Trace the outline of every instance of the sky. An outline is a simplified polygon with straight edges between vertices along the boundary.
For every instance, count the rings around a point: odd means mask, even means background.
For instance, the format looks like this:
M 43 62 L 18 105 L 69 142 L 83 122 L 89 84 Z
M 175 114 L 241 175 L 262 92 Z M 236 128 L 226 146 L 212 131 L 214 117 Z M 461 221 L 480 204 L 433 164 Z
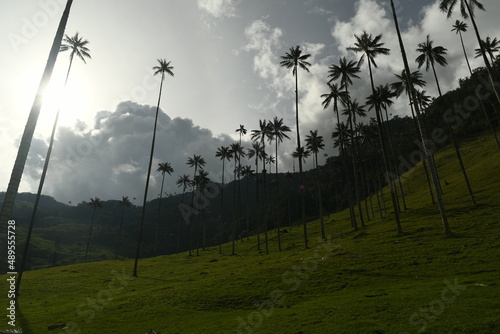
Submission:
M 328 92 L 328 67 L 339 62 L 340 57 L 357 60 L 359 56 L 345 49 L 354 44 L 354 35 L 366 30 L 374 35 L 383 34 L 382 41 L 392 54 L 378 58 L 374 76 L 376 85 L 395 82 L 394 73 L 400 73 L 403 67 L 388 1 L 374 0 L 347 1 L 343 0 L 144 0 L 74 0 L 66 31 L 71 37 L 77 32 L 87 40 L 92 58 L 85 63 L 75 58 L 67 86 L 63 88 L 65 75 L 69 64 L 69 53 L 60 53 L 39 119 L 20 187 L 21 192 L 36 192 L 55 114 L 59 106 L 61 111 L 60 124 L 43 193 L 63 202 L 78 203 L 96 196 L 105 199 L 136 198 L 134 205 L 142 202 L 160 80 L 151 69 L 162 59 L 172 62 L 174 77 L 166 77 L 163 87 L 152 174 L 148 199 L 158 197 L 162 175 L 155 171 L 159 162 L 170 162 L 175 173 L 166 176 L 164 193 L 171 194 L 182 192 L 174 183 L 180 175 L 194 173 L 185 162 L 194 154 L 201 155 L 207 162 L 205 169 L 214 181 L 221 181 L 221 161 L 214 156 L 217 148 L 240 140 L 236 131 L 242 123 L 249 132 L 242 139 L 243 146 L 250 147 L 250 131 L 258 128 L 259 121 L 279 117 L 291 128 L 290 139 L 280 144 L 278 155 L 280 171 L 292 171 L 293 163 L 290 155 L 296 146 L 294 79 L 290 71 L 279 66 L 280 57 L 297 44 L 310 55 L 310 72 L 299 71 L 299 113 L 301 139 L 314 129 L 325 138 L 325 155 L 335 155 L 331 136 L 336 120 L 331 109 L 323 109 L 321 95 Z M 14 1 L 0 0 L 0 141 L 0 191 L 6 190 L 20 140 L 64 6 L 65 0 Z M 439 1 L 395 0 L 412 71 L 417 69 L 415 48 L 430 35 L 434 43 L 448 48 L 448 66 L 437 69 L 442 89 L 447 91 L 458 87 L 458 79 L 468 75 L 458 35 L 450 30 L 458 15 L 448 19 L 438 8 Z M 500 37 L 500 7 L 497 0 L 483 0 L 486 11 L 478 11 L 476 15 L 482 36 Z M 366 61 L 359 76 L 351 88 L 351 96 L 363 102 L 370 91 Z M 481 59 L 473 59 L 473 50 L 478 47 L 470 21 L 469 31 L 464 34 L 464 43 L 474 67 L 481 66 Z M 399 98 L 390 113 L 394 115 L 408 115 L 407 100 Z M 436 97 L 437 91 L 432 73 L 424 73 L 428 94 Z M 305 168 L 312 168 L 312 161 L 306 161 Z M 320 165 L 327 157 L 320 154 Z

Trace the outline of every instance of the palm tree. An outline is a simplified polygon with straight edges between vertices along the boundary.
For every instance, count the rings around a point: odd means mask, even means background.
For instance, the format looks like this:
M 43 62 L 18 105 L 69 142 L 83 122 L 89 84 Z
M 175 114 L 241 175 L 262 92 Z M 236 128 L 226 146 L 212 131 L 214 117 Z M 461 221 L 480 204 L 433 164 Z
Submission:
M 242 167 L 241 171 L 241 175 L 247 180 L 246 185 L 246 222 L 247 240 L 249 240 L 250 229 L 249 224 L 249 204 L 248 206 L 249 198 L 249 181 L 252 175 L 254 175 L 254 171 L 251 167 L 250 165 L 246 165 Z
M 320 224 L 322 239 L 326 241 L 326 235 L 323 218 L 322 203 L 321 189 L 319 179 L 319 174 L 318 155 L 319 151 L 324 149 L 325 145 L 324 143 L 323 136 L 318 136 L 318 130 L 313 130 L 315 131 L 310 131 L 310 135 L 306 135 L 306 146 L 307 150 L 311 152 L 314 156 L 314 163 L 317 175 L 316 176 L 316 183 L 318 194 L 318 200 L 320 220 Z
M 372 70 L 372 66 L 377 67 L 375 59 L 378 55 L 390 55 L 390 50 L 382 46 L 385 44 L 380 42 L 382 35 L 373 36 L 365 31 L 360 36 L 354 35 L 356 40 L 354 47 L 347 48 L 357 53 L 363 53 L 359 61 L 360 64 L 362 64 L 366 56 L 367 60 L 370 77 L 370 81 L 373 95 L 375 95 L 375 87 Z M 382 151 L 382 155 L 386 172 L 389 173 L 389 165 L 387 155 L 387 140 L 383 131 L 380 108 L 376 107 L 375 111 L 380 140 Z M 388 180 L 397 228 L 398 234 L 402 234 L 402 231 L 394 184 L 392 177 Z
M 493 64 L 495 60 L 494 57 L 495 59 L 494 53 L 500 52 L 500 42 L 495 37 L 493 40 L 488 36 L 485 41 L 481 39 L 481 43 L 483 47 L 484 48 L 479 48 L 475 49 L 475 58 L 479 58 L 479 57 L 483 56 L 483 52 L 486 52 L 489 56 L 492 63 Z
M 120 223 L 118 232 L 117 237 L 116 244 L 115 259 L 117 259 L 118 252 L 120 245 L 121 232 L 123 223 L 125 208 L 129 208 L 133 205 L 132 204 L 128 198 L 128 196 L 122 196 L 122 200 L 118 202 L 120 203 L 119 204 L 122 208 Z
M 0 213 L 0 228 L 5 232 L 8 221 L 11 217 L 19 187 L 32 139 L 43 102 L 43 97 L 46 89 L 50 81 L 51 77 L 61 45 L 73 0 L 68 0 L 58 26 L 41 80 L 32 106 L 28 118 L 19 146 L 18 152 L 14 164 Z
M 252 158 L 255 157 L 255 163 L 256 183 L 255 181 L 256 187 L 256 197 L 257 219 L 258 232 L 257 235 L 257 249 L 260 250 L 260 230 L 261 226 L 260 221 L 260 216 L 259 193 L 259 180 L 258 173 L 259 167 L 258 161 L 266 158 L 265 153 L 260 143 L 255 140 L 252 144 L 252 148 L 248 149 L 247 154 L 248 158 Z M 268 249 L 267 252 L 268 254 Z
M 192 189 L 191 210 L 192 211 L 194 210 L 194 206 L 195 188 L 196 184 L 195 184 L 194 180 L 197 175 L 198 169 L 204 167 L 206 163 L 205 159 L 200 156 L 201 155 L 195 155 L 194 153 L 193 158 L 189 157 L 187 163 L 190 167 L 194 167 L 193 180 L 191 183 Z M 189 224 L 189 232 L 188 230 L 189 238 L 189 256 L 193 255 L 192 254 L 192 241 L 191 224 Z
M 356 74 L 360 72 L 359 63 L 351 60 L 348 63 L 345 57 L 339 59 L 339 65 L 331 65 L 329 68 L 329 74 L 330 82 L 336 80 L 340 79 L 341 86 L 345 88 L 345 92 L 348 96 L 348 87 L 353 84 L 352 79 L 359 79 L 360 77 Z M 353 177 L 356 201 L 358 205 L 358 209 L 362 226 L 365 226 L 361 205 L 361 201 L 359 193 L 358 180 L 358 174 L 356 160 L 356 152 L 352 151 L 351 154 L 353 170 Z M 348 97 L 343 102 L 347 107 L 348 115 L 350 115 L 350 101 Z M 353 129 L 352 118 L 350 118 L 350 124 L 351 136 L 353 135 Z M 352 150 L 356 149 L 357 149 L 357 145 L 352 145 Z M 354 144 L 354 142 L 351 137 L 351 142 Z
M 177 187 L 182 187 L 183 191 L 182 192 L 181 202 L 183 205 L 184 201 L 184 198 L 185 192 L 188 186 L 189 186 L 193 183 L 192 182 L 189 177 L 190 176 L 183 174 L 185 175 L 180 176 L 176 182 Z M 177 239 L 177 247 L 176 249 L 178 254 L 180 247 L 180 236 L 181 224 L 180 220 L 178 224 Z
M 140 251 L 140 247 L 142 239 L 143 228 L 146 208 L 148 190 L 154 152 L 157 125 L 159 113 L 159 107 L 161 99 L 162 89 L 163 84 L 166 74 L 167 74 L 173 77 L 174 73 L 172 71 L 174 67 L 170 65 L 170 61 L 168 62 L 164 59 L 158 59 L 159 65 L 153 67 L 154 75 L 161 74 L 161 79 L 158 100 L 156 109 L 155 122 L 154 121 L 153 135 L 149 159 L 149 162 L 144 195 L 139 230 L 139 235 L 137 244 L 136 255 L 134 264 L 133 277 L 137 277 L 137 268 Z
M 322 94 L 321 97 L 325 99 L 321 102 L 325 110 L 332 102 L 334 114 L 337 116 L 337 126 L 341 123 L 340 118 L 340 114 L 338 108 L 338 102 L 340 101 L 344 104 L 349 98 L 349 94 L 347 90 L 344 90 L 342 85 L 339 87 L 337 83 L 327 83 L 330 89 L 329 93 Z M 350 177 L 347 177 L 348 199 L 349 208 L 351 224 L 353 228 L 357 229 L 357 225 L 356 218 L 354 208 L 352 191 L 350 183 Z M 346 175 L 349 175 L 348 169 L 344 157 L 345 157 L 344 146 L 339 146 L 339 154 L 342 158 L 343 165 Z M 332 65 L 330 68 L 330 75 L 333 75 L 332 70 L 337 65 Z M 346 76 L 346 80 L 351 80 L 350 76 Z M 343 142 L 343 137 L 339 139 Z M 339 135 L 343 135 L 340 132 Z M 341 63 L 343 62 L 341 59 Z
M 276 173 L 275 175 L 276 189 L 275 210 L 277 226 L 278 240 L 278 248 L 281 252 L 281 245 L 280 228 L 278 210 L 279 177 L 278 160 L 278 145 L 282 142 L 284 138 L 290 139 L 286 133 L 292 131 L 289 127 L 283 124 L 283 118 L 278 119 L 278 117 L 274 117 L 273 120 L 268 122 L 270 129 L 270 135 L 269 141 L 274 140 L 275 144 L 276 160 L 276 165 L 275 169 Z
M 263 203 L 266 203 L 266 161 L 267 155 L 265 149 L 265 140 L 271 138 L 271 131 L 270 126 L 266 120 L 259 120 L 259 129 L 251 130 L 252 134 L 251 139 L 258 142 L 260 141 L 262 153 L 256 156 L 256 160 L 260 157 L 263 163 L 263 168 L 262 172 L 263 176 L 263 183 L 264 187 L 263 192 Z M 269 254 L 268 243 L 268 232 L 267 219 L 264 227 L 265 241 L 266 254 Z M 258 165 L 256 170 L 257 176 L 258 180 Z M 258 164 L 258 162 L 255 163 Z
M 422 78 L 422 73 L 419 71 L 415 71 L 411 73 L 409 78 L 407 77 L 405 69 L 401 74 L 395 74 L 398 80 L 390 85 L 397 97 L 399 97 L 404 91 L 408 97 L 413 121 L 415 126 L 416 135 L 419 140 L 422 141 L 417 120 L 415 116 L 412 98 L 411 99 L 412 94 L 410 86 L 409 87 L 408 82 L 412 82 L 414 86 L 423 87 L 427 84 Z M 429 175 L 426 159 L 422 159 L 423 169 L 425 174 L 432 203 L 435 204 L 434 194 L 433 194 L 431 181 Z
M 292 68 L 292 73 L 295 77 L 295 93 L 296 115 L 297 146 L 297 152 L 302 154 L 301 146 L 299 124 L 298 94 L 298 66 L 307 72 L 309 72 L 310 63 L 306 61 L 310 56 L 310 54 L 306 54 L 302 55 L 302 51 L 298 45 L 296 47 L 292 47 L 289 52 L 286 53 L 286 55 L 281 57 L 282 59 L 280 65 L 288 69 Z M 307 229 L 305 215 L 305 207 L 304 190 L 303 179 L 302 170 L 303 172 L 302 164 L 302 160 L 303 159 L 299 158 L 299 173 L 301 188 L 301 201 L 302 215 L 304 234 L 304 240 L 305 248 L 308 249 Z
M 240 126 L 237 130 L 236 128 L 236 132 L 239 132 L 240 141 L 239 139 L 240 146 L 241 144 L 241 137 L 247 133 L 247 129 L 245 129 L 244 125 L 239 124 L 241 125 Z
M 460 11 L 462 18 L 466 19 L 470 18 L 473 25 L 479 47 L 482 51 L 481 53 L 485 64 L 491 85 L 496 97 L 498 103 L 500 104 L 500 96 L 496 88 L 495 84 L 494 75 L 494 71 L 486 55 L 487 53 L 484 49 L 484 47 L 475 18 L 475 9 L 476 7 L 481 10 L 485 10 L 483 4 L 477 0 L 460 0 Z M 440 7 L 441 11 L 446 12 L 449 19 L 452 15 L 454 9 L 458 2 L 458 0 L 440 0 Z
M 454 28 L 450 31 L 454 31 L 459 35 L 464 55 L 470 74 L 472 75 L 472 71 L 467 54 L 464 44 L 462 34 L 462 32 L 466 32 L 468 28 L 468 26 L 465 22 L 458 20 L 457 19 L 455 23 L 452 27 Z
M 430 35 L 427 35 L 426 41 L 418 44 L 418 47 L 416 51 L 421 54 L 416 58 L 417 65 L 419 70 L 425 63 L 427 72 L 431 66 L 433 71 L 436 82 L 439 94 L 439 96 L 442 96 L 442 93 L 437 76 L 434 63 L 436 63 L 444 67 L 447 65 L 447 61 L 445 57 L 444 57 L 447 53 L 447 49 L 441 46 L 433 46 L 433 42 L 430 38 Z
M 157 215 L 157 229 L 155 239 L 156 237 L 155 244 L 154 254 L 156 257 L 158 248 L 160 229 L 160 217 L 161 203 L 163 192 L 165 173 L 169 175 L 174 172 L 174 171 L 169 162 L 165 162 L 163 163 L 159 163 L 156 171 L 162 173 L 162 180 L 160 192 L 158 208 Z
M 230 145 L 230 152 L 234 157 L 235 161 L 235 165 L 237 161 L 237 166 L 235 166 L 234 173 L 234 180 L 238 179 L 237 185 L 235 182 L 235 187 L 234 189 L 238 191 L 238 196 L 235 196 L 235 204 L 237 200 L 238 212 L 237 217 L 235 217 L 233 228 L 232 253 L 232 255 L 235 255 L 235 246 L 236 232 L 240 221 L 242 216 L 241 203 L 241 189 L 240 185 L 241 171 L 241 157 L 245 156 L 244 148 L 237 142 Z
M 428 34 L 426 42 L 420 43 L 417 52 L 422 52 L 416 59 L 419 69 L 425 62 L 426 66 L 426 70 L 428 70 L 431 64 L 433 71 L 437 87 L 438 87 L 439 97 L 442 97 L 442 93 L 439 85 L 439 81 L 436 73 L 434 63 L 437 63 L 442 66 L 448 65 L 445 57 L 447 49 L 441 46 L 433 47 L 433 43 Z M 455 137 L 453 130 L 448 122 L 445 122 L 452 141 L 459 164 L 472 202 L 474 205 L 476 204 L 473 193 L 460 151 L 459 146 Z
M 201 169 L 200 171 L 199 169 L 198 175 L 195 176 L 193 180 L 194 187 L 198 190 L 199 193 L 203 193 L 210 180 L 208 177 L 209 173 Z M 202 228 L 200 232 L 202 233 L 202 239 L 201 246 L 205 251 L 206 227 L 206 220 L 204 219 L 203 212 L 203 207 L 202 205 L 201 210 Z M 197 247 L 197 255 L 199 255 L 198 251 L 199 247 L 199 242 L 198 240 Z
M 225 172 L 225 160 L 229 161 L 232 157 L 229 147 L 225 146 L 220 146 L 222 147 L 219 147 L 215 155 L 215 157 L 217 157 L 221 159 L 222 163 L 222 177 L 221 183 L 222 181 L 221 194 L 221 217 L 223 220 L 224 212 L 224 196 L 225 178 L 224 180 Z M 222 248 L 221 250 L 222 244 L 222 240 L 220 241 L 219 248 L 221 254 Z
M 418 103 L 414 103 L 415 111 L 417 115 L 417 120 L 422 140 L 426 158 L 428 160 L 436 195 L 444 229 L 444 236 L 451 236 L 451 231 L 449 228 L 447 217 L 442 198 L 442 193 L 438 174 L 433 156 L 427 146 L 428 141 L 427 138 L 427 133 L 424 122 L 421 119 L 420 107 L 419 107 Z M 391 7 L 394 21 L 404 65 L 405 73 L 412 73 L 410 70 L 401 34 L 393 0 L 391 0 Z M 417 101 L 414 84 L 408 80 L 407 84 L 410 88 L 412 99 L 413 101 Z M 454 4 L 457 0 L 453 0 Z M 443 0 L 444 2 L 448 0 Z
M 28 254 L 32 231 L 42 191 L 50 160 L 52 150 L 59 117 L 60 109 L 58 109 L 54 122 L 44 164 L 34 204 L 26 241 L 21 261 L 21 265 L 19 270 L 19 274 L 16 285 L 17 292 L 21 283 L 21 282 L 25 264 Z M 63 41 L 68 44 L 62 44 L 60 48 L 60 52 L 71 49 L 70 57 L 70 61 L 67 72 L 64 87 L 66 87 L 72 65 L 73 58 L 75 54 L 86 64 L 85 58 L 91 58 L 89 52 L 91 51 L 85 46 L 89 42 L 86 40 L 82 40 L 77 32 L 73 38 L 66 35 Z
M 87 255 L 89 251 L 89 247 L 91 238 L 94 220 L 95 214 L 96 209 L 102 207 L 102 201 L 97 197 L 90 199 L 90 203 L 88 203 L 88 206 L 92 208 L 93 212 L 92 213 L 92 217 L 89 232 L 86 248 L 84 261 L 86 264 L 87 260 Z

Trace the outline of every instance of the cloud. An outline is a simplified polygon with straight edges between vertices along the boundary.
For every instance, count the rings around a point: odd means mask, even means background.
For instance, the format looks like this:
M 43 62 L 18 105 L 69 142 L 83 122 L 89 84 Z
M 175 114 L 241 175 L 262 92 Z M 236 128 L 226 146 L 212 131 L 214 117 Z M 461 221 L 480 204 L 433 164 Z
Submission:
M 307 12 L 310 14 L 314 14 L 322 16 L 328 15 L 332 15 L 333 12 L 324 8 L 317 6 L 316 6 Z
M 236 10 L 237 2 L 233 0 L 198 0 L 197 3 L 199 9 L 204 11 L 215 18 L 232 17 L 236 16 Z
M 74 128 L 62 127 L 58 132 L 43 193 L 50 195 L 63 202 L 71 201 L 75 203 L 97 196 L 103 199 L 118 199 L 124 196 L 141 199 L 143 195 L 148 164 L 156 107 L 129 102 L 121 102 L 114 112 L 103 111 L 96 114 L 94 126 L 82 132 Z M 206 170 L 213 181 L 221 180 L 220 162 L 215 156 L 216 149 L 223 145 L 227 146 L 233 141 L 228 136 L 214 137 L 211 131 L 195 125 L 189 118 L 171 118 L 160 109 L 157 131 L 155 150 L 148 199 L 154 199 L 158 194 L 162 174 L 155 172 L 159 162 L 170 162 L 174 170 L 174 175 L 165 177 L 165 192 L 170 193 L 179 192 L 175 182 L 180 174 L 192 175 L 193 171 L 186 164 L 187 158 L 195 154 L 201 155 L 207 162 Z M 35 191 L 34 180 L 38 181 L 41 168 L 41 155 L 45 156 L 47 146 L 45 141 L 35 140 L 32 146 L 26 169 L 32 171 L 27 179 L 32 181 L 31 191 Z

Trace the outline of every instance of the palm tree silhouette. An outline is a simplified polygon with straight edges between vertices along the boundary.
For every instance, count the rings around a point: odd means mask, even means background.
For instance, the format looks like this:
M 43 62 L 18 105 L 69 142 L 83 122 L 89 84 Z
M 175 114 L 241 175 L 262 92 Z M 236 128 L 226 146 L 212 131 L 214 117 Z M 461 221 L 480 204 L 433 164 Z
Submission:
M 174 73 L 172 71 L 174 67 L 170 65 L 170 61 L 168 62 L 164 59 L 158 59 L 158 65 L 153 67 L 154 75 L 161 74 L 161 79 L 158 100 L 156 109 L 155 122 L 154 121 L 153 135 L 149 159 L 149 162 L 144 195 L 139 229 L 139 233 L 137 245 L 135 261 L 134 262 L 133 277 L 137 277 L 137 269 L 143 230 L 146 209 L 147 197 L 148 190 L 151 171 L 154 153 L 155 142 L 156 136 L 156 131 L 159 113 L 159 107 L 161 99 L 162 89 L 163 84 L 166 74 L 167 74 L 173 77 Z
M 261 220 L 260 214 L 259 191 L 259 181 L 260 181 L 258 172 L 259 168 L 259 163 L 258 165 L 259 160 L 265 159 L 265 153 L 260 143 L 255 140 L 252 144 L 252 148 L 248 149 L 247 154 L 249 159 L 255 157 L 255 163 L 256 183 L 255 181 L 256 189 L 256 205 L 257 213 L 256 211 L 257 219 L 257 250 L 261 251 L 260 250 L 260 230 L 262 227 L 260 222 Z
M 429 35 L 427 35 L 427 39 L 425 43 L 420 43 L 417 52 L 421 53 L 416 59 L 419 69 L 425 62 L 426 66 L 426 70 L 428 70 L 431 64 L 433 71 L 437 87 L 438 87 L 439 97 L 442 97 L 442 93 L 440 87 L 434 64 L 436 63 L 442 66 L 448 65 L 444 57 L 447 53 L 447 49 L 441 46 L 433 46 L 433 41 L 431 40 Z M 464 165 L 459 146 L 449 122 L 445 122 L 454 147 L 455 151 L 466 185 L 468 191 L 472 202 L 474 205 L 476 204 L 474 196 L 467 173 Z
M 489 78 L 491 85 L 496 97 L 498 103 L 500 104 L 500 96 L 496 88 L 495 84 L 494 75 L 494 71 L 487 57 L 487 53 L 484 48 L 480 34 L 475 18 L 475 8 L 477 8 L 484 11 L 485 9 L 482 3 L 477 0 L 440 0 L 440 10 L 446 13 L 449 19 L 452 15 L 454 9 L 458 2 L 460 3 L 460 12 L 463 19 L 466 19 L 470 18 L 474 28 L 475 33 L 479 47 L 482 51 L 481 54 L 483 58 Z
M 128 198 L 128 196 L 122 196 L 122 200 L 118 202 L 122 209 L 119 228 L 117 236 L 116 242 L 115 259 L 117 259 L 120 245 L 121 232 L 123 223 L 125 208 L 129 208 L 133 205 L 132 204 Z
M 20 266 L 16 289 L 19 289 L 21 282 L 25 264 L 28 254 L 32 231 L 45 180 L 50 160 L 52 150 L 59 117 L 60 109 L 58 109 L 54 122 L 44 164 L 34 204 L 26 241 Z M 85 46 L 89 42 L 86 40 L 82 40 L 77 32 L 74 37 L 65 36 L 63 40 L 66 44 L 62 44 L 60 48 L 60 52 L 71 49 L 70 57 L 70 61 L 67 72 L 64 87 L 66 87 L 72 65 L 74 55 L 76 54 L 85 64 L 86 62 L 85 58 L 91 58 L 89 52 L 91 51 Z
M 190 176 L 183 174 L 185 175 L 180 176 L 176 182 L 177 187 L 182 187 L 181 205 L 184 201 L 184 198 L 185 192 L 188 186 L 190 186 L 192 182 L 189 177 Z M 179 221 L 177 231 L 177 243 L 176 252 L 178 253 L 180 249 L 180 237 L 181 225 L 181 221 Z
M 277 227 L 278 239 L 278 250 L 281 251 L 281 234 L 279 221 L 278 206 L 279 181 L 278 156 L 278 149 L 279 143 L 283 142 L 284 138 L 290 139 L 286 133 L 292 131 L 289 127 L 283 124 L 283 118 L 278 119 L 278 117 L 274 117 L 273 120 L 268 122 L 270 129 L 270 136 L 269 141 L 274 140 L 275 144 L 276 163 L 275 172 L 276 170 L 275 179 L 276 184 L 275 203 L 275 211 Z
M 45 91 L 50 82 L 50 80 L 60 48 L 73 0 L 68 0 L 57 29 L 49 54 L 45 68 L 32 106 L 28 118 L 19 146 L 18 152 L 14 164 L 0 213 L 0 228 L 6 231 L 7 222 L 11 217 L 23 172 L 24 168 L 26 162 L 42 104 Z
M 302 54 L 301 48 L 297 45 L 296 47 L 292 47 L 281 59 L 280 65 L 288 69 L 292 68 L 292 73 L 295 77 L 295 93 L 296 115 L 297 146 L 297 152 L 302 154 L 301 146 L 299 124 L 298 92 L 298 66 L 307 72 L 308 72 L 311 65 L 307 60 L 310 56 L 310 54 Z M 301 193 L 301 201 L 302 217 L 304 233 L 304 240 L 305 248 L 308 248 L 307 228 L 305 216 L 305 201 L 304 194 L 303 175 L 302 160 L 299 156 L 299 175 L 301 187 L 300 191 Z
M 416 136 L 422 143 L 421 133 L 420 135 L 419 126 L 415 114 L 413 104 L 411 88 L 408 83 L 412 82 L 414 86 L 423 87 L 427 84 L 422 78 L 422 73 L 419 71 L 413 71 L 408 78 L 404 69 L 401 74 L 394 74 L 398 80 L 390 85 L 397 97 L 401 97 L 400 96 L 404 91 L 408 97 L 413 121 L 414 121 Z M 423 168 L 426 178 L 431 199 L 433 205 L 436 203 L 434 197 L 431 181 L 428 170 L 426 159 L 422 159 Z
M 193 182 L 191 182 L 192 189 L 191 210 L 193 213 L 194 211 L 195 188 L 196 187 L 195 178 L 197 176 L 198 168 L 202 169 L 205 166 L 206 162 L 204 158 L 203 158 L 199 155 L 193 154 L 193 158 L 189 157 L 187 163 L 190 167 L 194 167 L 193 180 Z M 189 224 L 188 232 L 189 236 L 189 256 L 192 256 L 192 239 L 191 224 Z
M 193 182 L 194 186 L 199 193 L 203 193 L 210 180 L 208 176 L 210 174 L 202 169 L 200 169 L 197 175 L 193 178 Z M 200 215 L 202 222 L 202 227 L 200 233 L 202 234 L 201 239 L 201 246 L 203 250 L 205 250 L 206 228 L 206 221 L 203 215 L 203 210 L 204 206 L 202 204 L 200 212 L 201 211 Z M 199 254 L 200 242 L 198 237 L 198 239 L 196 252 L 198 256 Z
M 157 223 L 156 221 L 157 228 L 155 238 L 154 256 L 156 256 L 159 245 L 160 223 L 161 201 L 162 199 L 164 182 L 165 174 L 171 175 L 174 171 L 169 162 L 165 162 L 163 163 L 159 163 L 156 171 L 162 173 L 162 180 L 158 206 L 157 215 Z
M 414 103 L 414 106 L 417 117 L 417 121 L 424 148 L 424 152 L 429 164 L 429 169 L 430 169 L 438 203 L 443 225 L 444 233 L 445 237 L 451 236 L 451 231 L 449 228 L 448 221 L 442 198 L 442 193 L 439 181 L 439 177 L 433 156 L 427 146 L 427 133 L 425 125 L 421 118 L 420 108 L 418 103 Z M 391 0 L 391 7 L 401 53 L 404 66 L 405 73 L 412 73 L 410 70 L 406 53 L 401 34 L 393 0 Z M 417 101 L 413 82 L 408 81 L 407 85 L 410 87 L 412 98 L 413 101 Z M 448 0 L 442 0 L 441 6 L 445 2 Z M 456 3 L 456 0 L 451 0 L 455 3 Z M 448 4 L 452 4 L 449 0 Z
M 235 192 L 237 188 L 238 195 L 235 198 L 235 207 L 237 204 L 238 210 L 236 216 L 234 217 L 232 245 L 232 255 L 235 255 L 235 243 L 237 232 L 238 227 L 242 217 L 241 200 L 241 188 L 240 184 L 241 174 L 241 157 L 245 156 L 244 148 L 240 145 L 239 141 L 230 145 L 230 151 L 233 156 L 235 160 L 234 176 L 234 180 L 239 182 L 235 183 L 234 187 Z
M 472 71 L 467 54 L 464 44 L 463 39 L 462 32 L 466 32 L 468 28 L 468 25 L 464 22 L 457 19 L 454 25 L 452 27 L 454 28 L 450 31 L 454 31 L 459 35 L 464 55 L 470 74 L 472 75 Z
M 88 203 L 88 206 L 92 208 L 92 217 L 89 232 L 86 248 L 84 261 L 86 264 L 87 260 L 87 255 L 89 251 L 89 247 L 92 233 L 94 220 L 95 214 L 96 209 L 102 207 L 102 201 L 97 197 L 90 199 L 90 203 Z
M 316 185 L 318 193 L 318 204 L 320 220 L 320 226 L 322 238 L 324 240 L 326 240 L 326 235 L 323 218 L 322 194 L 319 179 L 319 173 L 318 156 L 319 150 L 323 150 L 325 145 L 324 142 L 323 137 L 318 135 L 318 130 L 313 130 L 315 131 L 310 131 L 310 134 L 306 136 L 306 149 L 314 155 L 314 164 L 316 171 Z
M 365 31 L 359 36 L 354 34 L 356 41 L 353 47 L 347 49 L 359 53 L 363 53 L 358 63 L 361 67 L 365 57 L 367 58 L 372 94 L 375 95 L 375 86 L 373 76 L 372 67 L 378 67 L 374 59 L 379 55 L 390 55 L 390 50 L 382 46 L 385 44 L 381 43 L 382 35 L 373 36 Z M 387 154 L 387 140 L 384 132 L 383 131 L 380 108 L 376 107 L 375 110 L 382 151 L 382 156 L 386 173 L 390 172 Z M 402 234 L 402 230 L 393 179 L 388 176 L 388 180 L 397 228 L 398 234 Z
M 475 49 L 475 58 L 479 58 L 479 57 L 483 56 L 483 52 L 486 52 L 489 56 L 492 63 L 493 64 L 495 60 L 494 57 L 495 59 L 494 53 L 498 53 L 500 50 L 500 43 L 497 39 L 497 38 L 492 39 L 488 36 L 485 40 L 481 40 L 481 45 L 482 43 L 483 48 L 479 48 Z
M 232 157 L 229 147 L 225 146 L 222 146 L 217 149 L 215 156 L 221 159 L 222 163 L 222 175 L 221 179 L 222 184 L 221 191 L 221 218 L 223 221 L 224 215 L 224 198 L 225 178 L 224 180 L 225 174 L 225 160 L 229 161 Z M 219 253 L 223 252 L 222 251 L 222 241 L 221 239 L 219 246 Z

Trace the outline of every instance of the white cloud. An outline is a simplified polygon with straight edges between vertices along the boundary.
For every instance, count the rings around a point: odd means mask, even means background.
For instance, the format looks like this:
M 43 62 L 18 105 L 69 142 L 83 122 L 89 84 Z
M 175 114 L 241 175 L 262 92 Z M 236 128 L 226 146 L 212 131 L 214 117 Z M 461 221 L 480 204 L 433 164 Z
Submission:
M 210 15 L 216 18 L 231 17 L 236 16 L 236 1 L 230 0 L 198 0 L 197 2 L 199 9 L 206 11 Z

